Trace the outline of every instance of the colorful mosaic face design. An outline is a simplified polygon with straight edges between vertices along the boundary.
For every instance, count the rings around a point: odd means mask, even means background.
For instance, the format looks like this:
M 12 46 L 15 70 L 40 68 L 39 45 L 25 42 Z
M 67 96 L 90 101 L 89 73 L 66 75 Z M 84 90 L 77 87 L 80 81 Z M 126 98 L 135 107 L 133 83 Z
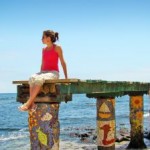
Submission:
M 37 104 L 38 106 L 36 111 L 34 112 L 29 111 L 29 119 L 28 117 L 30 135 L 31 149 L 34 150 L 48 150 L 46 149 L 55 150 L 59 150 L 59 141 L 60 129 L 60 125 L 58 119 L 59 108 L 59 104 Z
M 97 121 L 97 145 L 100 146 L 109 147 L 114 145 L 115 143 L 115 121 Z

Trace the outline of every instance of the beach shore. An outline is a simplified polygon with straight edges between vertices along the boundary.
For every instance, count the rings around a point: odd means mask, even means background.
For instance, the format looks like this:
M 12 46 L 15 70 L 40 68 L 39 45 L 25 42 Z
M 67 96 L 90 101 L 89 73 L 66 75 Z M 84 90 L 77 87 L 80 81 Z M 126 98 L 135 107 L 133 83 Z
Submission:
M 77 143 L 68 141 L 62 141 L 61 139 L 60 144 L 60 150 L 97 150 L 97 145 L 95 144 L 91 144 L 79 143 L 81 144 Z M 123 141 L 121 142 L 115 142 L 115 149 L 118 150 L 122 150 L 126 149 L 127 145 L 128 147 L 129 141 Z M 145 150 L 150 150 L 150 141 L 146 139 L 144 139 L 146 146 L 147 144 L 147 149 Z
M 95 144 L 80 144 L 72 142 L 66 141 L 60 141 L 60 150 L 97 150 L 97 145 Z M 118 150 L 122 150 L 126 149 L 127 145 L 128 147 L 129 141 L 122 141 L 124 142 L 119 142 L 121 143 L 117 142 L 115 144 L 115 149 Z M 147 149 L 145 150 L 150 150 L 150 141 L 146 139 L 144 139 L 145 142 L 147 146 Z
M 75 133 L 74 134 L 79 136 L 74 136 L 73 137 L 73 133 L 68 134 L 68 139 L 66 139 L 60 138 L 60 145 L 59 150 L 97 150 L 96 139 L 96 137 L 93 141 L 93 137 L 95 137 L 95 130 L 93 129 L 92 128 L 93 132 L 87 137 L 83 138 L 83 135 L 89 134 L 89 130 L 91 130 L 90 128 L 87 132 L 81 133 L 81 131 L 79 131 L 78 135 L 77 132 Z M 8 138 L 2 138 L 1 137 L 0 142 L 3 146 L 3 149 L 1 150 L 10 150 L 14 149 L 16 150 L 20 150 L 20 146 L 22 150 L 30 150 L 30 139 L 29 134 L 27 128 L 24 132 L 20 131 L 20 134 L 18 134 L 18 132 L 14 135 L 8 136 Z M 130 141 L 129 140 L 127 141 L 115 142 L 115 149 L 118 150 L 125 150 L 128 145 Z M 144 137 L 144 141 L 147 146 L 147 149 L 150 150 L 150 140 L 145 138 Z

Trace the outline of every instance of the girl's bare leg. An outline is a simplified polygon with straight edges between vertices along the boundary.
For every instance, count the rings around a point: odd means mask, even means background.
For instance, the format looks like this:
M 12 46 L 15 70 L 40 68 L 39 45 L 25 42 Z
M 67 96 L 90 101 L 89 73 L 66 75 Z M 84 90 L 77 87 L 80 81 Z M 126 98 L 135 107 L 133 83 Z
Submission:
M 30 85 L 30 97 L 32 95 L 34 88 L 35 85 Z M 31 105 L 31 107 L 34 106 L 34 100 Z
M 41 88 L 41 85 L 34 85 L 34 86 L 30 88 L 30 96 L 28 100 L 25 105 L 22 105 L 21 108 L 22 110 L 26 110 L 26 109 L 31 107 L 34 103 L 34 100 L 39 92 Z
M 32 104 L 33 102 L 34 104 L 34 100 L 39 92 L 41 88 L 41 85 L 33 85 L 35 86 L 31 88 L 31 93 L 29 98 L 27 102 L 26 103 L 29 108 Z
M 31 96 L 34 88 L 34 85 L 30 85 L 29 87 L 30 91 L 30 94 Z

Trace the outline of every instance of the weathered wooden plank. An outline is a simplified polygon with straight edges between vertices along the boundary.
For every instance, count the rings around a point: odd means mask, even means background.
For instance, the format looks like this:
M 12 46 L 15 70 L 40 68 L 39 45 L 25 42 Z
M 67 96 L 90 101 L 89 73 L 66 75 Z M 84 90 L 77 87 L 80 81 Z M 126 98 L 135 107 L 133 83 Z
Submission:
M 54 84 L 47 84 L 43 85 L 43 86 L 35 99 L 35 102 L 43 102 L 47 103 L 54 102 L 67 102 L 72 100 L 72 95 L 71 93 L 67 94 L 60 94 L 59 91 L 59 86 L 57 85 L 54 86 L 55 90 L 54 90 L 50 87 Z M 25 103 L 29 98 L 29 85 L 17 85 L 17 102 Z
M 125 92 L 123 93 L 128 94 L 128 92 L 134 92 L 132 91 L 140 92 L 144 92 L 144 94 L 147 94 L 150 88 L 150 83 L 142 83 L 138 82 L 133 83 L 127 82 L 110 82 L 112 83 L 104 82 L 99 82 L 91 83 L 83 82 L 79 82 L 77 83 L 72 83 L 67 85 L 61 84 L 60 87 L 60 94 L 70 93 L 77 94 L 84 94 L 82 93 L 90 94 L 94 94 L 109 93 L 113 93 L 113 96 L 115 96 L 114 92 L 115 93 L 118 95 L 118 93 Z
M 72 94 L 68 95 L 62 95 L 52 96 L 54 97 L 50 96 L 41 96 L 43 97 L 37 96 L 34 101 L 34 102 L 43 103 L 47 103 L 60 102 L 58 103 L 63 102 L 67 102 L 72 100 Z M 17 102 L 23 103 L 27 102 L 28 98 L 29 98 L 29 94 L 27 95 L 23 94 L 20 98 L 20 96 L 17 97 Z
M 132 82 L 105 82 L 107 81 L 91 82 L 82 81 L 78 82 L 74 82 L 67 84 L 63 82 L 64 83 L 44 83 L 43 87 L 49 87 L 46 89 L 49 89 L 50 88 L 52 84 L 56 84 L 59 88 L 59 94 L 86 94 L 91 94 L 96 97 L 103 96 L 111 97 L 118 96 L 126 95 L 134 92 L 138 92 L 143 94 L 147 94 L 150 88 L 150 83 Z M 23 84 L 21 88 L 28 86 L 29 89 L 29 85 L 27 84 Z
M 71 83 L 78 82 L 81 80 L 79 79 L 53 79 L 51 80 L 45 80 L 45 83 Z M 14 81 L 11 83 L 16 84 L 28 84 L 28 80 L 23 80 L 19 81 Z

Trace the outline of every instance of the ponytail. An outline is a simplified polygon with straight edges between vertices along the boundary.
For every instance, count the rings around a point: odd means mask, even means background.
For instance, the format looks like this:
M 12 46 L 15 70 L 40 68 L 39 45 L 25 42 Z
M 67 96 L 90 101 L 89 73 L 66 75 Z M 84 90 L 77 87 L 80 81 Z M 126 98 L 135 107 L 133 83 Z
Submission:
M 44 35 L 51 38 L 51 40 L 54 44 L 58 39 L 59 41 L 59 33 L 57 32 L 55 32 L 51 30 L 45 30 L 47 31 L 43 31 L 43 35 Z
M 58 40 L 59 40 L 59 33 L 57 32 L 55 32 L 55 39 Z

